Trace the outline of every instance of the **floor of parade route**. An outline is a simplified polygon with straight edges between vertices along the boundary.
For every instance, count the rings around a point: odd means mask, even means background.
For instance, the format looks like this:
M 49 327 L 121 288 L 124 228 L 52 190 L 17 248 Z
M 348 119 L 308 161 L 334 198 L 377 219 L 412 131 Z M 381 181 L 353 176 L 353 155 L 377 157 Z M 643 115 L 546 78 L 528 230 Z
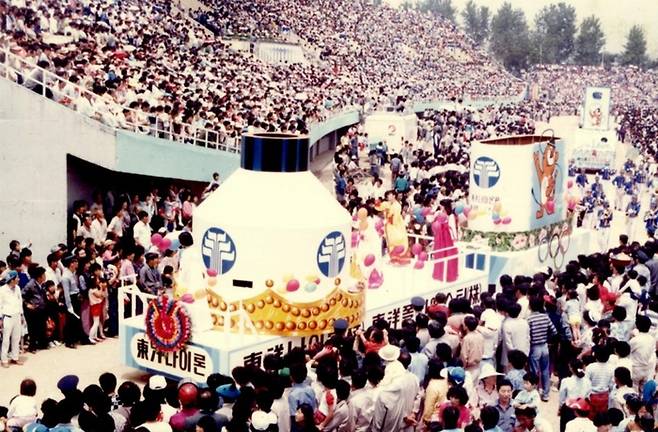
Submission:
M 38 387 L 36 396 L 39 401 L 49 397 L 60 399 L 61 395 L 56 388 L 56 384 L 60 377 L 66 374 L 75 374 L 79 376 L 81 387 L 97 382 L 99 374 L 109 371 L 115 374 L 120 382 L 130 379 L 143 386 L 148 376 L 141 371 L 125 366 L 120 361 L 120 340 L 116 338 L 94 345 L 80 346 L 74 350 L 63 346 L 32 354 L 24 354 L 21 358 L 27 362 L 21 366 L 13 366 L 7 369 L 0 367 L 0 406 L 7 406 L 11 398 L 17 394 L 21 380 L 28 377 L 35 379 Z M 558 393 L 554 387 L 549 402 L 540 404 L 540 415 L 549 421 L 555 431 L 559 431 L 558 404 Z M 556 131 L 556 135 L 568 138 L 568 134 L 577 126 L 577 120 L 573 118 L 555 118 L 549 126 Z M 611 243 L 616 243 L 618 235 L 625 232 L 625 218 L 622 212 L 615 211 L 610 239 Z M 333 183 L 331 158 L 323 169 L 314 166 L 313 171 L 329 189 L 333 191 Z M 620 167 L 623 162 L 627 149 L 627 145 L 620 145 L 616 167 Z M 605 183 L 606 192 L 610 197 L 614 196 L 612 186 Z M 548 125 L 538 123 L 537 132 L 541 133 Z M 391 178 L 387 169 L 382 172 L 382 178 Z M 644 201 L 643 210 L 647 208 Z

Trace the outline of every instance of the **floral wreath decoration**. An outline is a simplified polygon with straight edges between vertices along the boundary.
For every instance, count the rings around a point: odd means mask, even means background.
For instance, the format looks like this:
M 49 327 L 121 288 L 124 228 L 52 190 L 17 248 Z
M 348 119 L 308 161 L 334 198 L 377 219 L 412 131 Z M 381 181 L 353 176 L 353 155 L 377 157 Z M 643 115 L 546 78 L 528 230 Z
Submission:
M 156 350 L 164 352 L 175 352 L 183 349 L 190 338 L 191 334 L 191 322 L 190 317 L 187 311 L 179 301 L 169 298 L 166 294 L 150 301 L 147 307 L 145 318 L 146 333 L 152 345 Z

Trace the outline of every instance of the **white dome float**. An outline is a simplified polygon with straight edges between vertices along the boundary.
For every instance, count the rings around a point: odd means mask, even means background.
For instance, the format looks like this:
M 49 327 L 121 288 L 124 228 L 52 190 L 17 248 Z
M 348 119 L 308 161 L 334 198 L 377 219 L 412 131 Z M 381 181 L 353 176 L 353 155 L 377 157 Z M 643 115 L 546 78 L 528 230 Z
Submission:
M 238 331 L 245 328 L 268 334 L 293 335 L 331 331 L 334 320 L 340 317 L 347 319 L 350 325 L 358 325 L 363 317 L 364 294 L 350 274 L 352 217 L 308 169 L 309 137 L 284 134 L 253 134 L 243 138 L 241 167 L 195 210 L 193 226 L 194 246 L 183 254 L 182 262 L 188 253 L 203 265 L 209 275 L 204 282 L 214 328 L 223 329 L 230 322 L 228 329 Z M 182 292 L 198 291 L 200 281 L 187 276 L 184 263 L 178 281 Z

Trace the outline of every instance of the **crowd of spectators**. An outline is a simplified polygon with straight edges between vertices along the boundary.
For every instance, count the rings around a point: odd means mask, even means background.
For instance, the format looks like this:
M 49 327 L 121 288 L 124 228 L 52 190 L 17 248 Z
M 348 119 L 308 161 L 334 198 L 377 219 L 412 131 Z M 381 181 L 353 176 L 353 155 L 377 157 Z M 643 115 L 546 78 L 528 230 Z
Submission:
M 142 290 L 151 294 L 160 294 L 173 287 L 175 272 L 178 268 L 178 252 L 181 241 L 191 241 L 191 222 L 193 212 L 200 200 L 219 186 L 219 175 L 215 174 L 201 196 L 173 184 L 163 191 L 153 188 L 138 194 L 116 193 L 112 191 L 95 193 L 91 201 L 78 200 L 73 205 L 68 242 L 52 246 L 45 263 L 34 263 L 31 244 L 22 244 L 15 240 L 10 243 L 6 261 L 0 261 L 0 285 L 6 292 L 0 292 L 0 315 L 4 316 L 3 341 L 0 360 L 3 367 L 9 367 L 10 363 L 22 364 L 20 357 L 23 350 L 34 352 L 63 344 L 74 349 L 78 343 L 94 344 L 117 335 L 119 307 L 118 290 L 121 284 L 136 284 Z M 163 243 L 151 241 L 154 233 L 167 241 Z
M 212 373 L 202 385 L 186 380 L 175 382 L 158 375 L 151 376 L 143 390 L 131 380 L 120 384 L 112 373 L 103 373 L 97 383 L 80 383 L 78 376 L 66 375 L 57 384 L 62 394 L 56 399 L 36 400 L 36 381 L 27 378 L 7 409 L 0 409 L 0 417 L 8 430 L 43 431 L 191 431 L 453 431 L 550 432 L 552 428 L 545 405 L 553 387 L 559 388 L 560 430 L 652 431 L 658 402 L 656 391 L 656 336 L 658 329 L 658 304 L 654 297 L 658 284 L 658 245 L 653 240 L 641 245 L 622 235 L 614 248 L 568 262 L 564 271 L 500 277 L 498 294 L 482 293 L 476 299 L 456 298 L 449 301 L 441 292 L 428 304 L 417 298 L 410 299 L 414 314 L 395 328 L 382 318 L 366 329 L 348 332 L 346 322 L 338 319 L 332 335 L 321 345 L 266 356 L 261 366 L 234 367 L 230 377 Z
M 12 68 L 8 75 L 17 82 L 114 127 L 142 130 L 154 126 L 166 132 L 158 135 L 175 138 L 213 133 L 217 141 L 234 147 L 240 134 L 247 128 L 269 131 L 306 132 L 310 123 L 322 120 L 332 111 L 354 106 L 364 109 L 393 105 L 401 108 L 412 99 L 463 97 L 484 98 L 519 95 L 525 85 L 507 73 L 446 21 L 416 12 L 405 12 L 363 1 L 353 2 L 233 2 L 209 3 L 210 9 L 204 12 L 204 27 L 170 2 L 155 0 L 145 2 L 127 1 L 109 3 L 98 0 L 61 3 L 53 0 L 2 0 L 0 4 L 0 24 L 4 29 L 3 42 L 11 54 L 7 60 Z M 260 61 L 251 54 L 231 50 L 221 39 L 225 34 L 214 29 L 210 22 L 223 16 L 237 27 L 254 28 L 241 20 L 255 10 L 254 17 L 270 17 L 271 25 L 264 25 L 265 18 L 257 20 L 265 32 L 272 27 L 295 33 L 305 44 L 314 46 L 323 53 L 319 62 L 275 65 Z M 47 90 L 41 84 L 44 69 L 57 76 L 46 80 Z M 262 36 L 260 30 L 252 36 Z

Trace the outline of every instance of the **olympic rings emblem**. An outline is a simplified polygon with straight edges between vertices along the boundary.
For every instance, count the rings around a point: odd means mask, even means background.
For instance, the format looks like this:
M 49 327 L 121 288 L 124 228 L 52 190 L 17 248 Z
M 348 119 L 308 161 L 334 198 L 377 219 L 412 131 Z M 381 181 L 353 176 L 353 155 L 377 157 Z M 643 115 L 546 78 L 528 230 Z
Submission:
M 571 235 L 572 229 L 570 224 L 568 224 L 563 226 L 560 230 L 551 234 L 547 232 L 545 235 L 538 239 L 538 259 L 542 264 L 551 258 L 555 269 L 560 269 L 564 263 L 566 254 L 569 249 L 571 241 Z

